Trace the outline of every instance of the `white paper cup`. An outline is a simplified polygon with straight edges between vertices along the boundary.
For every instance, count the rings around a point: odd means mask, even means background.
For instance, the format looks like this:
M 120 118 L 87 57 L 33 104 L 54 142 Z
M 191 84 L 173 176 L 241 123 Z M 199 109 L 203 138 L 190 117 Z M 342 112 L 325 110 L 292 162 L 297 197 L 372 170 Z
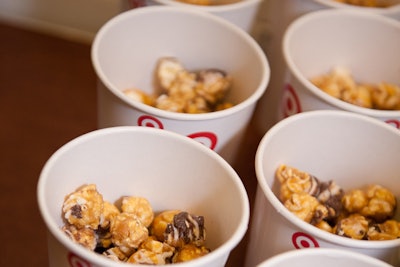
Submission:
M 285 164 L 312 174 L 322 181 L 332 180 L 345 190 L 355 189 L 372 183 L 381 185 L 391 190 L 398 199 L 400 195 L 400 187 L 398 186 L 400 167 L 398 155 L 400 150 L 400 131 L 389 125 L 373 118 L 346 111 L 321 110 L 306 112 L 294 115 L 279 122 L 270 129 L 264 136 L 256 152 L 255 167 L 258 184 L 246 258 L 246 266 L 253 266 L 277 254 L 291 250 L 316 247 L 325 248 L 336 248 L 365 254 L 395 265 L 399 263 L 398 255 L 400 246 L 400 239 L 381 241 L 356 240 L 332 234 L 318 228 L 300 219 L 293 214 L 281 203 L 276 194 L 278 186 L 275 182 L 275 172 L 280 164 Z M 394 217 L 399 221 L 399 210 Z
M 160 5 L 187 8 L 209 13 L 217 16 L 226 20 L 242 29 L 250 34 L 255 26 L 258 10 L 260 5 L 263 0 L 216 0 L 215 2 L 219 2 L 222 4 L 214 5 L 199 5 L 191 4 L 174 0 L 148 0 L 144 1 L 146 5 Z M 135 3 L 130 6 L 135 7 L 141 6 Z
M 256 25 L 256 32 L 253 34 L 267 55 L 270 66 L 273 73 L 269 82 L 267 91 L 258 102 L 255 114 L 255 124 L 259 132 L 264 133 L 272 126 L 282 118 L 281 109 L 281 100 L 284 89 L 285 79 L 285 75 L 287 68 L 282 52 L 282 40 L 286 29 L 293 21 L 301 16 L 318 10 L 335 9 L 356 11 L 385 16 L 394 19 L 400 20 L 400 1 L 394 0 L 395 5 L 387 8 L 372 8 L 356 6 L 337 2 L 333 0 L 280 0 L 278 1 L 264 1 L 260 8 Z M 373 32 L 370 36 L 377 36 Z M 370 38 L 375 40 L 375 37 Z
M 390 267 L 391 265 L 369 256 L 362 254 L 349 251 L 335 249 L 313 248 L 314 249 L 309 249 L 297 251 L 289 251 L 275 256 L 256 266 L 259 267 L 285 267 L 289 266 L 306 267 L 319 267 L 322 265 L 325 267 L 339 267 L 337 266 L 346 267 Z
M 270 72 L 266 57 L 259 45 L 245 32 L 228 22 L 208 13 L 176 7 L 152 6 L 126 11 L 107 22 L 97 34 L 92 47 L 92 59 L 95 70 L 99 78 L 98 95 L 98 124 L 100 128 L 122 125 L 133 125 L 157 127 L 175 132 L 194 138 L 222 155 L 228 162 L 232 162 L 258 100 L 266 89 L 269 80 Z M 187 114 L 170 112 L 152 107 L 127 98 L 123 93 L 124 89 L 135 87 L 149 93 L 154 92 L 153 75 L 156 63 L 161 57 L 174 56 L 189 70 L 215 68 L 223 70 L 233 77 L 233 85 L 227 100 L 236 104 L 232 107 L 221 111 L 199 114 Z
M 400 129 L 400 110 L 379 110 L 360 107 L 340 100 L 329 95 L 321 90 L 310 82 L 310 78 L 330 72 L 335 67 L 344 67 L 350 70 L 355 80 L 359 82 L 376 84 L 382 82 L 387 82 L 399 85 L 400 81 L 399 71 L 400 67 L 399 49 L 400 45 L 400 21 L 387 18 L 383 16 L 352 10 L 345 10 L 331 9 L 309 13 L 295 20 L 288 28 L 284 36 L 283 45 L 283 51 L 288 70 L 288 74 L 285 83 L 280 112 L 280 117 L 283 118 L 299 112 L 322 109 L 332 109 L 349 111 L 373 117 L 391 124 Z
M 178 266 L 224 266 L 230 252 L 241 240 L 246 232 L 249 218 L 249 203 L 245 189 L 239 177 L 226 161 L 209 149 L 195 141 L 172 132 L 144 127 L 122 126 L 97 130 L 74 139 L 56 151 L 46 163 L 40 175 L 37 191 L 39 207 L 49 233 L 48 243 L 50 267 L 106 267 L 137 266 L 112 261 L 73 242 L 60 228 L 63 224 L 61 213 L 64 197 L 83 184 L 94 183 L 104 199 L 113 202 L 126 195 L 147 197 L 155 212 L 171 209 L 179 209 L 204 216 L 207 233 L 206 245 L 210 247 L 212 252 L 198 259 L 185 263 Z

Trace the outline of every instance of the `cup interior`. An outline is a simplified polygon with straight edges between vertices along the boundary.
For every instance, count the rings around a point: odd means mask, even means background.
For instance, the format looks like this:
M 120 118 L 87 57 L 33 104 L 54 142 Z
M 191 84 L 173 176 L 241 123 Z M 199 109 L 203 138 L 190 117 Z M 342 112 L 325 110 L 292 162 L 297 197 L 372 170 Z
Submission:
M 365 116 L 343 111 L 336 111 L 321 110 L 306 112 L 294 115 L 281 121 L 269 130 L 263 138 L 256 153 L 256 172 L 259 185 L 268 200 L 280 216 L 284 216 L 291 223 L 319 238 L 347 247 L 360 248 L 379 248 L 400 246 L 400 240 L 376 241 L 355 240 L 328 233 L 303 221 L 287 210 L 278 198 L 279 186 L 275 179 L 275 172 L 280 164 L 285 164 L 307 172 L 315 176 L 322 181 L 334 180 L 344 190 L 360 188 L 369 184 L 378 184 L 390 189 L 398 199 L 400 195 L 400 190 L 398 186 L 400 166 L 398 162 L 398 153 L 400 149 L 400 132 L 395 128 L 375 119 Z M 394 217 L 399 220 L 399 209 Z
M 400 85 L 400 77 L 397 72 L 400 68 L 400 61 L 397 56 L 400 45 L 400 22 L 383 16 L 354 10 L 333 9 L 313 12 L 305 15 L 297 19 L 289 26 L 284 35 L 283 47 L 284 57 L 288 68 L 303 85 L 306 89 L 331 104 L 341 109 L 357 111 L 365 114 L 367 109 L 348 104 L 324 93 L 310 82 L 310 78 L 330 72 L 334 66 L 344 67 L 350 70 L 355 80 L 361 82 L 375 84 L 382 82 L 387 82 Z M 368 112 L 376 115 L 391 112 L 391 115 L 400 115 L 399 111 L 368 110 Z
M 138 106 L 137 102 L 129 100 L 122 94 L 122 90 L 133 87 L 138 88 L 148 93 L 154 92 L 154 71 L 157 61 L 163 57 L 175 57 L 189 70 L 194 70 L 213 68 L 222 70 L 233 76 L 233 87 L 226 99 L 240 106 L 248 106 L 255 103 L 265 90 L 269 79 L 269 67 L 266 58 L 261 49 L 257 44 L 248 34 L 226 21 L 208 13 L 176 7 L 156 6 L 149 6 L 124 12 L 107 22 L 97 34 L 92 47 L 92 60 L 97 74 L 101 81 L 115 94 L 133 106 Z
M 60 242 L 71 249 L 87 255 L 87 250 L 75 244 L 59 229 L 63 224 L 61 216 L 61 209 L 64 197 L 83 184 L 94 183 L 105 200 L 113 202 L 126 195 L 145 197 L 149 200 L 155 213 L 170 209 L 178 209 L 185 210 L 194 214 L 204 216 L 207 229 L 207 245 L 216 253 L 211 258 L 219 257 L 237 245 L 246 231 L 249 218 L 248 198 L 244 187 L 236 173 L 222 158 L 209 149 L 195 141 L 177 134 L 162 130 L 145 127 L 125 126 L 127 127 L 116 127 L 94 131 L 69 142 L 55 153 L 46 164 L 40 176 L 38 187 L 38 197 L 40 209 L 49 230 Z M 103 259 L 102 255 L 97 257 Z

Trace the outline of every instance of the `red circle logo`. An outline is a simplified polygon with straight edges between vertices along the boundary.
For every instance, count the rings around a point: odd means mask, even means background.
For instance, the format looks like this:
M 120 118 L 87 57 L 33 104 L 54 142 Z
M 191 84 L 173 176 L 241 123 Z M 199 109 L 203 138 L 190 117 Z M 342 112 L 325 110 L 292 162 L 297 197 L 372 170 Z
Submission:
M 292 235 L 292 242 L 294 246 L 296 249 L 309 248 L 314 248 L 319 247 L 319 245 L 317 241 L 311 236 L 305 233 L 299 232 L 297 232 Z
M 76 255 L 71 252 L 69 252 L 68 257 L 68 261 L 70 266 L 73 267 L 91 267 L 91 264 L 85 260 Z
M 153 128 L 164 129 L 164 127 L 161 121 L 158 119 L 154 117 L 147 115 L 143 115 L 139 117 L 137 123 L 140 126 L 151 127 Z
M 296 92 L 290 84 L 286 84 L 283 91 L 282 102 L 281 104 L 282 106 L 283 117 L 288 117 L 297 113 L 299 113 L 302 111 L 300 102 Z
M 400 129 L 400 121 L 395 119 L 389 119 L 391 120 L 386 120 L 385 122 L 392 126 L 393 126 L 398 129 Z
M 216 146 L 217 144 L 217 137 L 214 133 L 210 132 L 198 132 L 186 136 L 190 138 L 191 138 L 203 144 L 213 150 Z
M 133 8 L 131 9 L 135 8 L 142 7 L 146 6 L 146 1 L 144 0 L 129 0 L 129 4 L 130 8 Z

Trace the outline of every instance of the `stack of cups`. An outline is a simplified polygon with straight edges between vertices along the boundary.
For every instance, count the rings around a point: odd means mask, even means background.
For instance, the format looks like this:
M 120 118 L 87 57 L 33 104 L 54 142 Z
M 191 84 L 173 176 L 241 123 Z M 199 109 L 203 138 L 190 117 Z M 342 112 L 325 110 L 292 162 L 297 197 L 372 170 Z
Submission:
M 278 121 L 282 118 L 282 108 L 289 108 L 281 105 L 287 105 L 288 96 L 286 86 L 287 81 L 286 74 L 288 70 L 294 68 L 287 63 L 287 58 L 292 56 L 286 54 L 284 59 L 282 48 L 284 35 L 289 25 L 298 18 L 304 15 L 321 10 L 334 9 L 342 11 L 357 11 L 372 15 L 378 15 L 400 21 L 400 1 L 389 1 L 393 6 L 382 8 L 365 7 L 347 4 L 332 0 L 299 0 L 295 1 L 287 0 L 281 0 L 279 1 L 265 1 L 261 7 L 257 20 L 259 25 L 257 26 L 258 30 L 255 37 L 262 47 L 266 54 L 273 72 L 267 89 L 265 93 L 258 103 L 255 113 L 255 124 L 259 132 L 263 134 Z M 326 55 L 327 56 L 333 52 L 340 53 L 334 49 L 335 45 L 347 46 L 349 50 L 354 51 L 356 55 L 366 52 L 375 41 L 382 37 L 387 39 L 387 33 L 381 33 L 376 29 L 369 28 L 358 23 L 353 27 L 368 29 L 359 31 L 350 38 L 355 39 L 359 34 L 368 37 L 362 45 L 360 44 L 355 48 L 351 41 L 335 39 L 330 46 L 333 50 L 329 50 Z M 318 45 L 313 43 L 314 39 L 321 40 L 326 35 L 331 35 L 331 39 L 338 35 L 345 34 L 352 29 L 353 23 L 351 27 L 338 27 L 337 30 L 326 29 L 322 36 L 315 32 L 308 36 L 304 41 L 312 45 L 311 54 L 304 55 L 304 60 L 309 60 L 311 64 L 317 63 L 313 59 L 307 57 L 314 57 L 314 51 Z M 385 46 L 378 45 L 375 49 L 379 50 L 378 57 L 381 52 L 388 53 Z M 318 24 L 323 20 L 313 23 L 313 29 L 327 27 Z M 370 62 L 374 62 L 373 54 L 366 57 L 371 58 Z M 316 51 L 318 53 L 319 49 L 328 49 L 328 47 L 319 47 Z M 373 22 L 371 23 L 385 24 L 385 22 Z M 390 63 L 382 66 L 387 69 Z M 393 55 L 394 59 L 397 52 L 395 51 Z M 309 31 L 313 30 L 310 25 Z M 287 103 L 282 104 L 283 100 Z M 393 36 L 389 38 L 398 38 Z M 384 28 L 388 26 L 380 26 Z M 392 69 L 396 69 L 394 65 Z

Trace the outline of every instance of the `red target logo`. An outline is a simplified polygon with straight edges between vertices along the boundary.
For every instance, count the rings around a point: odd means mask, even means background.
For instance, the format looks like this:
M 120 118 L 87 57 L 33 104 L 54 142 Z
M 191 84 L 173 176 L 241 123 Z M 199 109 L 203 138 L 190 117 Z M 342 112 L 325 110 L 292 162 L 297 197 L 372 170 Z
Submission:
M 392 126 L 393 126 L 398 129 L 400 129 L 400 121 L 395 119 L 389 119 L 391 120 L 386 120 L 385 122 Z
M 161 121 L 158 119 L 154 117 L 147 115 L 143 115 L 139 117 L 137 123 L 140 126 L 151 127 L 153 128 L 164 129 L 164 127 Z
M 290 84 L 286 84 L 283 91 L 282 101 L 281 106 L 283 114 L 284 117 L 288 117 L 290 116 L 301 112 L 301 105 L 298 97 L 295 91 L 291 85 Z
M 68 261 L 70 266 L 73 267 L 91 267 L 92 265 L 90 263 L 74 254 L 71 251 L 68 255 Z
M 314 248 L 319 247 L 319 245 L 317 241 L 311 236 L 305 233 L 299 232 L 297 232 L 292 235 L 292 242 L 294 246 L 296 249 L 309 248 Z
M 130 8 L 135 8 L 142 7 L 146 6 L 146 0 L 129 0 L 129 4 Z
M 216 146 L 217 142 L 217 137 L 214 133 L 210 132 L 199 132 L 188 135 L 187 137 L 189 137 L 203 144 L 213 150 Z

